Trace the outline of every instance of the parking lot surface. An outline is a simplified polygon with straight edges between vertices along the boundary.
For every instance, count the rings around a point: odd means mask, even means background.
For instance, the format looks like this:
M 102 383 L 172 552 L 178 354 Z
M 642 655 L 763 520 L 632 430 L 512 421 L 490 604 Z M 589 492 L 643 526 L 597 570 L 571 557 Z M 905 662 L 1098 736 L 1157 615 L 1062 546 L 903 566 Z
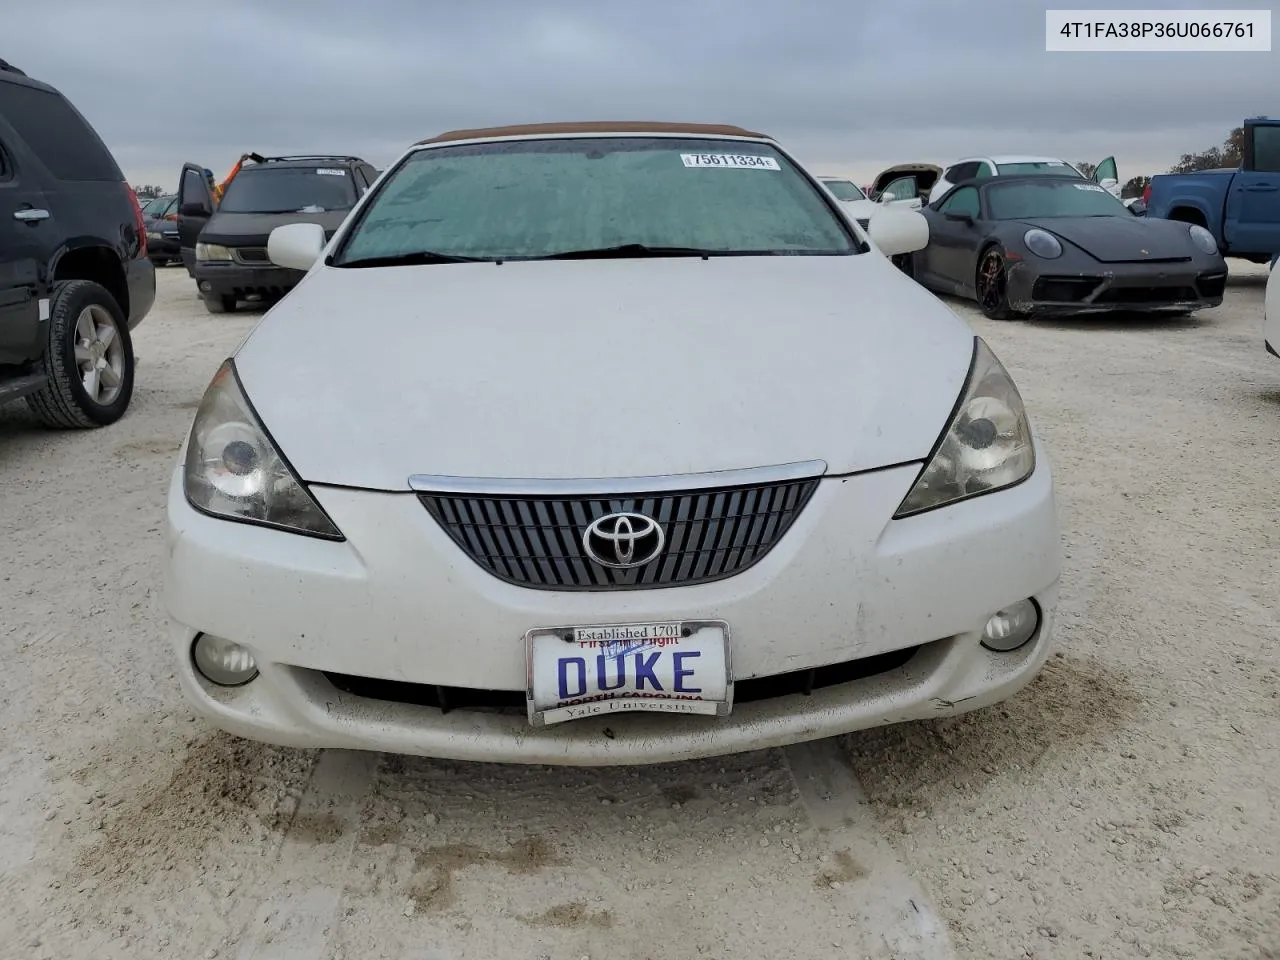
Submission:
M 371 754 L 288 750 L 236 740 L 207 728 L 184 706 L 174 677 L 159 603 L 164 489 L 206 382 L 257 319 L 256 314 L 207 315 L 183 269 L 161 270 L 158 306 L 134 334 L 139 361 L 134 405 L 124 421 L 99 432 L 46 433 L 18 407 L 0 410 L 0 528 L 3 532 L 0 714 L 0 957 L 493 958 L 656 960 L 799 957 L 1267 958 L 1280 956 L 1280 660 L 1275 607 L 1280 576 L 1275 470 L 1280 417 L 1280 362 L 1261 347 L 1264 268 L 1234 263 L 1224 306 L 1191 317 L 994 324 L 953 301 L 1012 371 L 1055 464 L 1066 546 L 1059 624 L 1060 651 L 1036 683 L 1004 705 L 953 720 L 897 726 L 796 748 L 657 767 L 591 770 L 458 764 Z

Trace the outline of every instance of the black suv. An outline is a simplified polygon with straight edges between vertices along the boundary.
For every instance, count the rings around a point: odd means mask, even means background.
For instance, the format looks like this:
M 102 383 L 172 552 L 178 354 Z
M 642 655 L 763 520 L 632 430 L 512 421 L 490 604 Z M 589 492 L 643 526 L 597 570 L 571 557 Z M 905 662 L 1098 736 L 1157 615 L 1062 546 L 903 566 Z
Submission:
M 47 426 L 66 428 L 96 427 L 112 423 L 124 415 L 132 397 L 135 364 L 130 332 L 148 314 L 155 300 L 156 277 L 147 253 L 143 218 L 137 198 L 107 148 L 86 120 L 59 92 L 0 59 L 0 404 L 23 397 L 34 414 Z
M 277 226 L 302 222 L 318 223 L 330 238 L 356 202 L 378 176 L 378 170 L 360 158 L 347 156 L 266 157 L 242 166 L 226 186 L 220 201 L 215 201 L 205 169 L 195 164 L 185 164 L 179 184 L 179 233 L 184 261 L 188 264 L 207 309 L 212 313 L 232 312 L 240 301 L 273 301 L 285 296 L 305 275 L 300 271 L 275 266 L 267 253 L 268 235 Z

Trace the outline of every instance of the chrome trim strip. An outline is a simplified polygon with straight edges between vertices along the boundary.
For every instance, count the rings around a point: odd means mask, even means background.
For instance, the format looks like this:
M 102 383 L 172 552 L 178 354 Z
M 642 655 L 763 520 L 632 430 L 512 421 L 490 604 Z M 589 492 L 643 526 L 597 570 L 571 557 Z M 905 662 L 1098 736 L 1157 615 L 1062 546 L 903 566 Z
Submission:
M 598 496 L 676 492 L 721 487 L 731 487 L 814 479 L 826 473 L 828 466 L 822 459 L 780 465 L 700 473 L 621 478 L 579 479 L 520 479 L 465 477 L 419 474 L 408 477 L 409 489 L 421 493 L 509 496 Z

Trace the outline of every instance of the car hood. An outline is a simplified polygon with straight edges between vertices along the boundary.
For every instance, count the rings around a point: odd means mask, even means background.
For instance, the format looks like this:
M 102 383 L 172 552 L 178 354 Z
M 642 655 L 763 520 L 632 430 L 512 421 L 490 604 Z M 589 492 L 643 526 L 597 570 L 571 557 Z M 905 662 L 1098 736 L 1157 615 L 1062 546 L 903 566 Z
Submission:
M 216 212 L 201 231 L 199 241 L 234 246 L 265 246 L 270 232 L 278 226 L 296 223 L 317 223 L 325 228 L 327 236 L 331 237 L 350 211 L 340 210 L 315 213 L 254 213 Z
M 840 201 L 843 209 L 848 216 L 861 220 L 869 220 L 871 216 L 879 210 L 884 209 L 883 205 L 869 199 L 863 199 L 854 201 Z
M 1037 227 L 1052 233 L 1078 247 L 1102 263 L 1139 262 L 1163 260 L 1187 260 L 1200 255 L 1190 238 L 1187 223 L 1128 215 L 1112 217 L 1075 217 L 1032 219 L 1020 221 L 1030 227 Z
M 826 460 L 831 473 L 848 473 L 927 458 L 964 384 L 973 348 L 972 330 L 881 256 L 733 257 L 517 262 L 346 269 L 318 266 L 260 323 L 235 356 L 245 391 L 284 454 L 305 481 L 403 491 L 411 474 L 530 479 L 629 478 Z

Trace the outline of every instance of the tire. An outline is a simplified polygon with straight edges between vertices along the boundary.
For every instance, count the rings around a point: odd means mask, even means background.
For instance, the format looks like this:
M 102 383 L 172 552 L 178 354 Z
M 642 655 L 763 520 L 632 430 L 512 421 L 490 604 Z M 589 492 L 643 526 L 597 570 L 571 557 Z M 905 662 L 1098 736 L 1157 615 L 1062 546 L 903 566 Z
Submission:
M 1013 320 L 1016 314 L 1009 305 L 1007 287 L 1008 272 L 1003 250 L 998 246 L 990 246 L 984 250 L 979 258 L 975 282 L 975 295 L 979 306 L 985 316 L 994 320 Z
M 108 425 L 122 418 L 130 403 L 134 384 L 135 359 L 128 325 L 118 303 L 104 287 L 90 281 L 72 280 L 56 283 L 51 300 L 48 343 L 43 363 L 48 385 L 26 398 L 29 409 L 47 427 L 62 429 L 94 428 Z
M 237 306 L 237 302 L 234 296 L 224 295 L 203 295 L 202 299 L 208 312 L 212 314 L 222 314 L 235 312 Z

